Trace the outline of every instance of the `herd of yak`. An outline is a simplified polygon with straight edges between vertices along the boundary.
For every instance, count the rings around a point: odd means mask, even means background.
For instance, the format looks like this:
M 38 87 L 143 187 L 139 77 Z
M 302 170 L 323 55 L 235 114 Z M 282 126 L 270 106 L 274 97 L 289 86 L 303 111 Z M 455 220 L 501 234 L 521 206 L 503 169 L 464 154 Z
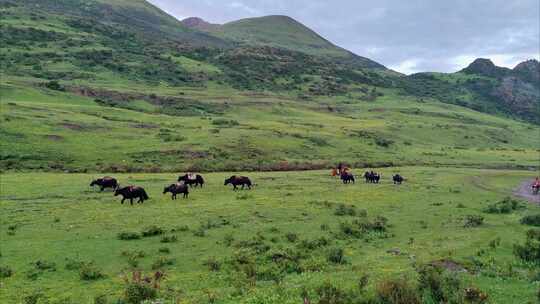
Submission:
M 138 198 L 138 203 L 142 203 L 150 198 L 143 187 L 130 185 L 125 187 L 120 187 L 118 180 L 112 177 L 107 176 L 93 180 L 90 185 L 91 187 L 95 186 L 99 186 L 102 192 L 107 188 L 113 188 L 115 196 L 122 196 L 122 205 L 126 199 L 130 200 L 130 204 L 133 205 L 133 200 Z M 205 182 L 202 176 L 198 174 L 187 174 L 179 177 L 177 182 L 168 186 L 163 189 L 163 194 L 172 193 L 171 199 L 175 200 L 178 194 L 182 194 L 184 199 L 188 197 L 190 187 L 203 187 Z M 251 189 L 253 184 L 249 178 L 244 176 L 238 176 L 234 175 L 229 178 L 225 179 L 224 184 L 226 186 L 230 184 L 233 186 L 233 190 L 237 190 L 240 185 L 242 190 L 246 188 Z M 372 171 L 370 172 L 365 172 L 364 177 L 367 183 L 380 183 L 381 175 Z M 355 179 L 353 174 L 347 171 L 342 171 L 340 177 L 344 184 L 354 183 Z M 405 180 L 401 175 L 397 174 L 393 176 L 393 184 L 400 184 Z

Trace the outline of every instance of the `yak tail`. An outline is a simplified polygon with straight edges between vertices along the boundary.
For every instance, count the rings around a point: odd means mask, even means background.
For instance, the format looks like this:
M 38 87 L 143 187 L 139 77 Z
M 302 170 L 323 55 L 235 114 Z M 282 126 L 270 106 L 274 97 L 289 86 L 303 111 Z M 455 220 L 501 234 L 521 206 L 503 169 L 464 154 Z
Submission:
M 142 193 L 143 199 L 148 200 L 149 198 L 145 190 L 143 189 L 141 189 Z

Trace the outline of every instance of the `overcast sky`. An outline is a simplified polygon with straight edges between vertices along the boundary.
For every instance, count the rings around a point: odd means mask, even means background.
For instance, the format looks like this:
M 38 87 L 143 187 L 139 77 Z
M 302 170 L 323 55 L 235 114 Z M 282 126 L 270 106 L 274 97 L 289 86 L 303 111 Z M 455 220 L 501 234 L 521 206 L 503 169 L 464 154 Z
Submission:
M 511 67 L 524 60 L 532 58 L 539 59 L 540 13 L 540 0 L 534 0 L 343 0 L 324 1 L 317 0 L 149 0 L 178 19 L 195 16 L 213 23 L 224 23 L 243 18 L 277 14 L 291 16 L 314 30 L 332 42 L 357 54 L 374 60 L 388 67 L 407 74 L 423 71 L 454 72 L 466 66 L 474 59 L 480 57 L 492 59 L 497 65 Z

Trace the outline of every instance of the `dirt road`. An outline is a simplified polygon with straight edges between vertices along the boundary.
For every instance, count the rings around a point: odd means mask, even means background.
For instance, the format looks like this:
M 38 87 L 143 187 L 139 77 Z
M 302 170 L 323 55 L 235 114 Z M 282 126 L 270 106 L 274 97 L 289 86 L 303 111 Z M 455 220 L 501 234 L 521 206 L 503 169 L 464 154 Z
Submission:
M 519 187 L 515 190 L 513 194 L 516 196 L 523 198 L 531 202 L 535 203 L 540 204 L 540 194 L 538 195 L 534 195 L 533 196 L 531 187 L 532 181 L 526 181 L 521 183 Z

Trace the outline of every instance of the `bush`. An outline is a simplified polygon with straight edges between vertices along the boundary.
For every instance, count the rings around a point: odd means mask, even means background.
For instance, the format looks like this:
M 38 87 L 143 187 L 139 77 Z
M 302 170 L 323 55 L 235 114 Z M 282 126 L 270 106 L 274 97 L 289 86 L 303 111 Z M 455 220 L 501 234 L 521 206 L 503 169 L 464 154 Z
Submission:
M 521 224 L 527 225 L 540 227 L 540 214 L 535 214 L 537 215 L 530 215 L 523 217 L 520 221 Z
M 124 298 L 127 304 L 139 304 L 145 301 L 154 299 L 157 297 L 160 284 L 164 277 L 164 273 L 159 271 L 155 272 L 152 276 L 143 276 L 141 272 L 137 271 L 132 273 L 132 278 L 125 277 L 126 286 L 124 292 Z
M 203 265 L 208 267 L 210 271 L 214 271 L 215 272 L 220 270 L 221 268 L 221 262 L 216 259 L 212 257 L 209 257 L 203 264 Z
M 520 208 L 521 206 L 517 200 L 512 199 L 508 197 L 503 200 L 499 202 L 489 205 L 485 210 L 486 213 L 505 214 L 507 214 L 512 212 Z
M 289 242 L 293 243 L 297 241 L 298 239 L 298 237 L 296 233 L 288 233 L 286 234 L 286 238 Z
M 42 271 L 47 270 L 52 271 L 56 271 L 56 265 L 54 262 L 50 262 L 43 260 L 39 260 L 35 262 L 34 265 L 36 269 Z
M 120 240 L 133 240 L 140 239 L 141 237 L 141 235 L 137 233 L 133 232 L 122 232 L 118 234 L 117 237 Z
M 164 230 L 158 226 L 152 225 L 153 226 L 146 227 L 141 233 L 143 237 L 150 237 L 160 235 L 164 233 Z
M 167 247 L 162 247 L 158 249 L 158 252 L 168 254 L 171 252 L 169 248 Z
M 397 279 L 385 280 L 379 283 L 376 288 L 376 296 L 379 304 L 421 304 L 420 298 L 415 288 L 410 285 L 409 281 L 404 278 Z
M 520 259 L 525 262 L 528 262 L 540 265 L 540 229 L 532 229 L 527 231 L 525 244 L 521 245 L 514 245 L 514 254 Z
M 0 266 L 0 278 L 6 278 L 11 277 L 13 273 L 12 269 L 8 266 Z
M 427 265 L 420 268 L 418 272 L 419 274 L 419 289 L 425 297 L 427 297 L 434 303 L 463 303 L 463 298 L 461 282 L 456 275 L 445 271 L 441 268 L 430 265 Z
M 474 287 L 470 287 L 465 289 L 465 296 L 464 296 L 467 303 L 476 303 L 478 304 L 487 303 L 488 299 L 488 295 L 484 293 L 480 290 Z
M 328 282 L 326 282 L 321 286 L 316 289 L 316 292 L 319 298 L 318 304 L 344 304 L 352 302 L 351 295 L 347 292 L 335 286 Z
M 167 266 L 173 265 L 175 262 L 175 260 L 170 258 L 164 257 L 159 257 L 159 258 L 155 260 L 151 267 L 153 271 L 154 270 L 161 269 Z
M 218 119 L 214 119 L 212 122 L 213 125 L 223 127 L 231 127 L 238 126 L 239 124 L 239 122 L 235 120 L 229 120 L 220 118 Z
M 42 294 L 38 292 L 34 292 L 32 293 L 24 296 L 23 299 L 23 303 L 26 304 L 37 304 L 39 300 L 43 297 L 43 294 Z
M 346 262 L 346 260 L 344 256 L 344 250 L 341 248 L 333 248 L 329 250 L 327 254 L 327 260 L 332 263 L 337 264 L 345 264 Z
M 94 263 L 90 262 L 91 263 L 84 263 L 81 267 L 79 271 L 79 275 L 81 280 L 87 281 L 91 281 L 100 279 L 105 277 L 105 276 L 100 269 L 95 266 Z
M 468 228 L 481 226 L 483 223 L 484 219 L 482 216 L 478 215 L 467 215 L 464 220 L 464 227 L 466 227 Z
M 108 302 L 107 300 L 107 296 L 105 295 L 101 295 L 94 297 L 94 304 L 107 304 Z
M 388 147 L 394 143 L 394 141 L 393 140 L 389 140 L 382 138 L 376 138 L 375 140 L 375 144 L 381 147 L 387 148 Z
M 177 242 L 178 239 L 176 235 L 171 235 L 173 236 L 163 236 L 160 241 L 162 243 L 170 243 Z
M 336 209 L 334 213 L 337 216 L 344 216 L 346 215 L 351 216 L 355 216 L 356 214 L 356 207 L 352 205 L 339 204 Z
M 85 262 L 76 259 L 66 258 L 66 264 L 65 266 L 66 270 L 79 270 L 84 263 Z
M 50 81 L 46 83 L 45 82 L 45 87 L 52 90 L 61 91 L 65 91 L 65 88 L 57 81 Z

